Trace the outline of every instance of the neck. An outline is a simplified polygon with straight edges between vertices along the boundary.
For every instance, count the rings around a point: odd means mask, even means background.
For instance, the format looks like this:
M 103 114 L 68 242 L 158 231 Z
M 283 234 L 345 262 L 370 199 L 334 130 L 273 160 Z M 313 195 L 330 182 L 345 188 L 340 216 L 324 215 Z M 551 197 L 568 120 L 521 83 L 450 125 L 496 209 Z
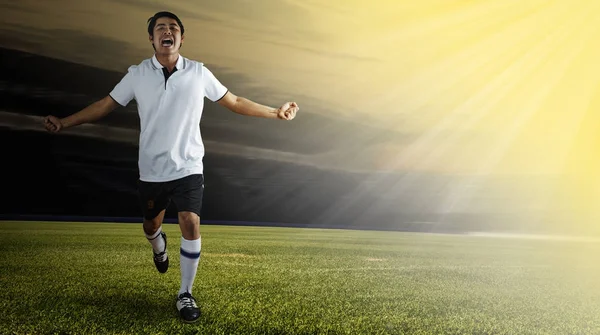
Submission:
M 167 68 L 169 72 L 172 72 L 177 63 L 179 56 L 178 52 L 177 54 L 172 54 L 164 55 L 156 54 L 156 57 L 159 63 L 163 66 Z

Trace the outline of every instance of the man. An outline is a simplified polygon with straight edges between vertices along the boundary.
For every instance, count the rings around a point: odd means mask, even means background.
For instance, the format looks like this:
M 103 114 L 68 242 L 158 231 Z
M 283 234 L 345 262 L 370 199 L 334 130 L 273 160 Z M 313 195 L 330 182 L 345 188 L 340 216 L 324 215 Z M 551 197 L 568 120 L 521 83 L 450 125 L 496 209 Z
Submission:
M 167 206 L 172 200 L 177 209 L 181 238 L 180 256 L 181 284 L 175 303 L 184 322 L 194 322 L 200 317 L 200 311 L 192 294 L 192 288 L 200 258 L 201 240 L 199 229 L 204 184 L 203 165 L 204 148 L 199 127 L 205 97 L 236 113 L 252 116 L 286 120 L 293 120 L 299 108 L 295 102 L 287 102 L 277 109 L 258 104 L 229 92 L 202 63 L 185 58 L 179 52 L 184 40 L 184 26 L 175 14 L 168 12 L 158 12 L 148 20 L 148 35 L 155 52 L 152 58 L 143 60 L 140 64 L 129 67 L 128 72 L 107 96 L 80 111 L 62 119 L 50 115 L 44 119 L 45 129 L 54 133 L 80 124 L 94 122 L 105 116 L 118 107 L 125 106 L 133 99 L 137 100 L 141 129 L 139 144 L 139 192 L 144 219 L 143 228 L 146 236 L 153 249 L 155 267 L 162 273 L 166 272 L 169 264 L 166 235 L 161 228 Z

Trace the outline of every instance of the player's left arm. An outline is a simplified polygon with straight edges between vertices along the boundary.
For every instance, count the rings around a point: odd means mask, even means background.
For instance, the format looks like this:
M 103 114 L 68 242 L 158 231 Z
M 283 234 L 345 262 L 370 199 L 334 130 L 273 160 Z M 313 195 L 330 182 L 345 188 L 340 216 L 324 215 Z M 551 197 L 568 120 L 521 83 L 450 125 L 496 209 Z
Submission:
M 287 120 L 293 120 L 299 110 L 298 105 L 294 102 L 287 102 L 278 108 L 274 108 L 257 103 L 245 98 L 237 96 L 230 92 L 228 92 L 217 102 L 222 106 L 234 112 L 242 115 L 269 118 Z

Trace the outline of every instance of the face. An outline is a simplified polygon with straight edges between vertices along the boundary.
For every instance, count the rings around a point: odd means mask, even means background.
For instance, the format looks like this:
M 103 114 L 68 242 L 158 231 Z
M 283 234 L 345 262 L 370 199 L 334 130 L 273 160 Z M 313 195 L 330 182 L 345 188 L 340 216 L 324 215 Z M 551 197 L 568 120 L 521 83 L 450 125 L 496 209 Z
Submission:
M 154 35 L 149 37 L 155 48 L 157 53 L 162 55 L 177 54 L 183 42 L 184 37 L 181 34 L 181 29 L 176 20 L 167 17 L 163 17 L 156 20 L 156 24 L 153 31 Z

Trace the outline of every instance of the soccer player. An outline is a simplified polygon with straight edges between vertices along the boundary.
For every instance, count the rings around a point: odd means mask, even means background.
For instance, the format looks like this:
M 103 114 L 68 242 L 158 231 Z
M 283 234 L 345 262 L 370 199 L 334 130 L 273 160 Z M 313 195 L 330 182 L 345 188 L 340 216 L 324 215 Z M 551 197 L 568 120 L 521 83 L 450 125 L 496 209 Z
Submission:
M 106 97 L 65 118 L 60 118 L 50 115 L 44 118 L 44 126 L 50 132 L 57 133 L 64 129 L 99 120 L 121 105 L 125 106 L 133 99 L 137 101 L 141 130 L 139 141 L 139 193 L 143 218 L 143 230 L 152 247 L 155 266 L 161 274 L 168 270 L 167 237 L 161 228 L 166 209 L 172 200 L 178 212 L 178 221 L 181 233 L 180 256 L 181 285 L 176 298 L 176 306 L 184 322 L 195 322 L 201 314 L 192 291 L 201 252 L 200 219 L 204 186 L 203 171 L 203 157 L 205 152 L 199 127 L 205 97 L 236 113 L 244 115 L 293 121 L 300 107 L 294 102 L 287 102 L 278 108 L 271 108 L 235 95 L 224 86 L 203 63 L 186 58 L 179 53 L 184 40 L 184 27 L 180 19 L 172 12 L 158 12 L 148 20 L 149 39 L 154 49 L 154 56 L 130 67 L 127 73 Z

